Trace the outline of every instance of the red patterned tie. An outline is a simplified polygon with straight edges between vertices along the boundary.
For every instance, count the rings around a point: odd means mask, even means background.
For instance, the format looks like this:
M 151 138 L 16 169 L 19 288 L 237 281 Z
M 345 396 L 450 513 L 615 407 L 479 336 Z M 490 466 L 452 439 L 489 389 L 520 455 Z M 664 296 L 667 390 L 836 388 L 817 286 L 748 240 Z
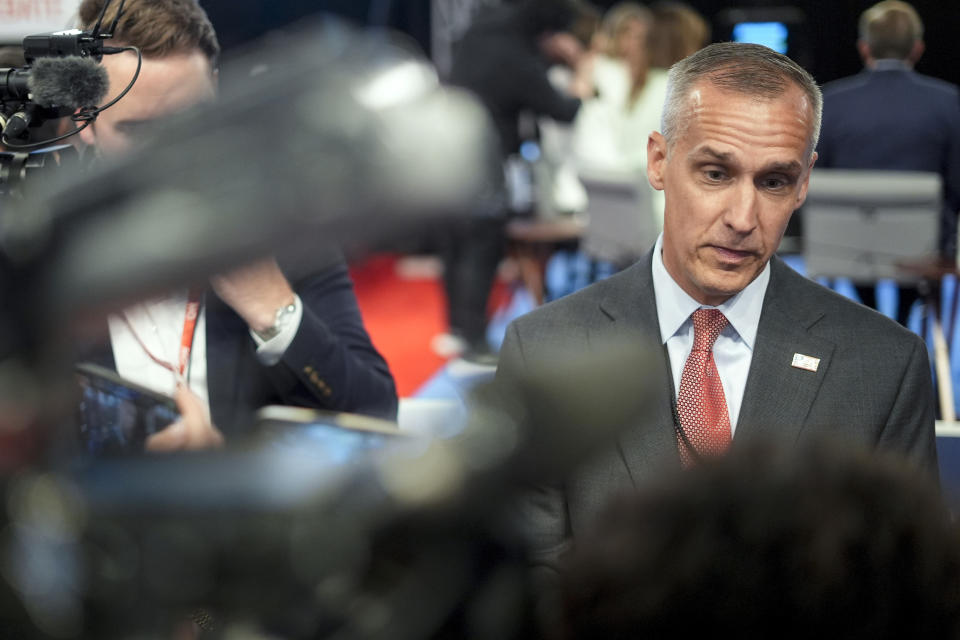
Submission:
M 691 315 L 694 328 L 694 344 L 683 369 L 678 396 L 678 411 L 681 424 L 689 442 L 701 457 L 715 456 L 724 452 L 731 442 L 731 429 L 725 397 L 712 352 L 714 342 L 728 322 L 720 310 L 700 308 Z M 687 467 L 697 459 L 692 455 L 682 437 L 678 433 L 679 447 L 682 463 Z

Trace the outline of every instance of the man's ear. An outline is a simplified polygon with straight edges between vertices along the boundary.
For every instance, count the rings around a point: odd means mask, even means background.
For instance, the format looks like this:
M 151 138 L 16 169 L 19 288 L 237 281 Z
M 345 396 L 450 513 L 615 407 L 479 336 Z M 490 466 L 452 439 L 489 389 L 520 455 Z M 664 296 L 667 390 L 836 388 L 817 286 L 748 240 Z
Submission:
M 872 64 L 873 58 L 868 45 L 865 40 L 858 40 L 856 45 L 858 53 L 864 65 L 868 67 Z
M 923 40 L 916 40 L 913 45 L 907 59 L 910 65 L 915 65 L 922 56 L 925 50 L 925 44 Z
M 799 209 L 805 201 L 808 191 L 811 173 L 818 156 L 816 152 L 812 152 L 810 162 L 804 179 L 800 186 L 798 193 L 795 209 Z
M 647 174 L 649 182 L 654 189 L 663 190 L 664 186 L 663 175 L 667 159 L 667 144 L 665 138 L 660 132 L 653 131 L 648 138 L 647 147 Z

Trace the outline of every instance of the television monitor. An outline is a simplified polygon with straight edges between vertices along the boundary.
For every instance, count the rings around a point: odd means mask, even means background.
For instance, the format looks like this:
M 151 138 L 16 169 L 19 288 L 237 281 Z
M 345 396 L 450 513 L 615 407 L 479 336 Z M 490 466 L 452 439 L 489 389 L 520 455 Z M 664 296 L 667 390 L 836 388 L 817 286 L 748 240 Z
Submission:
M 775 21 L 766 21 L 762 22 L 741 22 L 733 25 L 733 40 L 737 42 L 743 42 L 763 45 L 782 54 L 786 54 L 788 50 L 789 38 L 789 28 L 786 23 Z

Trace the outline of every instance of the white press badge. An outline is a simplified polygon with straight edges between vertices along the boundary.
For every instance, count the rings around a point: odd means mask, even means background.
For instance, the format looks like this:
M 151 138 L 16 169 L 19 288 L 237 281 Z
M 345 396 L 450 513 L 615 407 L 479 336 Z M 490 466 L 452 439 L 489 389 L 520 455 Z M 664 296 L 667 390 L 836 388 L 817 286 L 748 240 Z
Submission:
M 813 372 L 817 371 L 821 359 L 798 353 L 794 353 L 791 366 Z

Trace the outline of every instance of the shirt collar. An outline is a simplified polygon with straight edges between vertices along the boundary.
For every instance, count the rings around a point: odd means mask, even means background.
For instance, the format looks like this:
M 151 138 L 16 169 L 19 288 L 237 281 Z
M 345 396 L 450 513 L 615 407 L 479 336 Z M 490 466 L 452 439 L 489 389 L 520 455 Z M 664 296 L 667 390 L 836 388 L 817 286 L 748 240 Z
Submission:
M 871 71 L 911 71 L 912 69 L 908 63 L 903 60 L 892 58 L 885 58 L 883 59 L 874 60 L 870 68 Z
M 678 332 L 694 311 L 702 306 L 712 308 L 701 304 L 688 295 L 673 279 L 667 271 L 663 263 L 662 252 L 662 232 L 655 245 L 652 263 L 652 272 L 655 297 L 661 337 L 663 343 Z M 765 294 L 770 278 L 770 266 L 768 262 L 758 276 L 744 289 L 717 307 L 728 320 L 729 324 L 749 349 L 753 349 Z

